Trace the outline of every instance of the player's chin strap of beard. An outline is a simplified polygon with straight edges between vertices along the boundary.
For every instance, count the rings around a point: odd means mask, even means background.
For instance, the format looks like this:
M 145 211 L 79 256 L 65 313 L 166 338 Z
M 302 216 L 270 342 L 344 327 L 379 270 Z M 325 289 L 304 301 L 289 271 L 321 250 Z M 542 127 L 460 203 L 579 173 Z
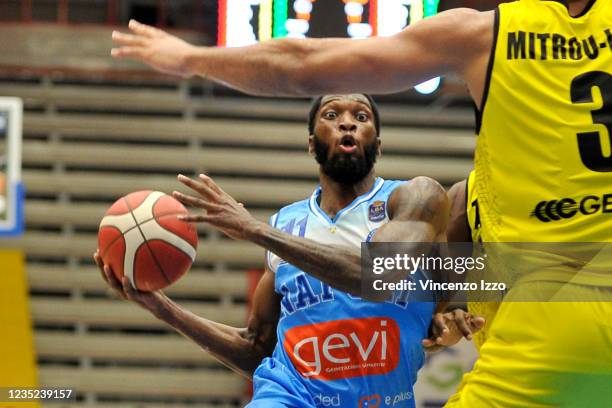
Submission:
M 323 172 L 333 180 L 339 183 L 346 184 L 353 184 L 358 182 L 370 173 L 377 159 L 377 146 L 378 148 L 377 138 L 372 144 L 364 146 L 364 158 L 352 157 L 348 158 L 340 155 L 335 155 L 330 158 L 328 156 L 329 150 L 329 146 L 320 140 L 320 139 L 315 133 L 313 140 L 315 154 L 315 158 L 321 167 Z

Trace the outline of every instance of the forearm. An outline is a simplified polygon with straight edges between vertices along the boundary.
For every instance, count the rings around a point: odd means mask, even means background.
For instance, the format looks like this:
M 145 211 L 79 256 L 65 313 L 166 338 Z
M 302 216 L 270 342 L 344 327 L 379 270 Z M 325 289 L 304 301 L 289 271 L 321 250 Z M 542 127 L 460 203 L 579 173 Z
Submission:
M 384 52 L 376 62 L 371 54 L 373 48 L 386 47 L 387 38 L 375 38 L 357 41 L 337 38 L 328 39 L 286 39 L 274 40 L 239 48 L 204 47 L 194 48 L 187 58 L 186 64 L 190 72 L 220 82 L 247 93 L 263 96 L 288 96 L 292 97 L 311 96 L 334 93 L 347 93 L 360 92 L 375 93 L 396 92 L 409 87 L 432 76 L 432 72 L 422 73 L 390 75 L 380 67 L 394 63 Z
M 227 326 L 198 316 L 182 308 L 174 302 L 168 299 L 160 309 L 154 313 L 156 317 L 173 327 L 176 331 L 194 342 L 220 362 L 244 377 L 250 378 L 255 369 L 266 355 L 264 347 L 258 346 L 255 338 L 250 337 L 247 329 Z
M 493 12 L 487 13 L 457 9 L 448 11 L 410 26 L 394 36 L 377 36 L 357 41 L 349 39 L 275 39 L 244 47 L 233 48 L 195 47 L 163 31 L 131 21 L 130 28 L 136 35 L 113 32 L 113 40 L 121 46 L 110 51 L 114 58 L 132 58 L 143 61 L 159 71 L 184 77 L 195 75 L 204 76 L 248 93 L 265 96 L 311 96 L 334 93 L 341 94 L 366 92 L 376 94 L 399 92 L 426 80 L 452 71 L 470 79 L 471 61 L 484 61 L 490 52 L 493 30 Z
M 298 237 L 285 233 L 265 223 L 259 223 L 249 234 L 248 240 L 274 253 L 282 259 L 335 288 L 356 295 L 361 295 L 361 255 L 359 249 L 352 249 L 340 246 L 325 245 L 312 240 Z
M 361 250 L 357 248 L 353 249 L 346 247 L 322 244 L 312 240 L 289 235 L 264 223 L 259 223 L 256 228 L 252 228 L 248 238 L 252 242 L 274 253 L 282 259 L 335 288 L 357 296 L 363 296 L 370 300 L 385 300 L 388 294 L 380 292 L 369 294 L 363 291 L 364 279 L 362 272 Z M 391 242 L 403 239 L 411 245 L 408 250 L 415 255 L 431 247 L 431 243 L 436 240 L 436 233 L 428 224 L 412 223 L 407 234 L 405 224 L 393 224 L 389 223 L 383 227 L 378 241 Z M 398 281 L 406 277 L 406 271 L 394 272 L 385 277 L 385 281 Z
M 302 74 L 304 60 L 313 54 L 316 43 L 316 49 L 323 53 L 326 48 L 333 48 L 345 40 L 337 39 L 314 40 L 284 39 L 264 42 L 244 47 L 196 47 L 187 57 L 186 65 L 192 74 L 202 76 L 228 85 L 243 92 L 263 96 L 306 96 L 305 93 L 314 94 L 304 90 L 299 80 Z

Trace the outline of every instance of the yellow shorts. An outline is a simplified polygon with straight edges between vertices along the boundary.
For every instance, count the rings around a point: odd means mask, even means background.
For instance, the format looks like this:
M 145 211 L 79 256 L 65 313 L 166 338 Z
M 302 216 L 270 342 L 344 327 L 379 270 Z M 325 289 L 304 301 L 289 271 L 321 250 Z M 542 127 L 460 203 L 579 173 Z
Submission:
M 596 301 L 610 298 L 610 288 L 566 284 L 559 292 L 560 298 L 567 299 L 569 291 L 578 299 L 592 299 L 592 302 L 516 302 L 506 301 L 501 304 L 487 334 L 487 339 L 480 350 L 481 354 L 472 371 L 465 375 L 457 391 L 446 404 L 446 408 L 514 407 L 518 408 L 545 407 L 612 407 L 612 302 Z M 508 293 L 507 301 L 516 296 L 525 299 L 523 291 L 533 291 L 536 284 L 542 291 L 552 287 L 559 291 L 558 283 L 530 282 L 516 287 Z
M 476 316 L 485 317 L 485 326 L 481 330 L 474 334 L 472 341 L 479 352 L 482 345 L 486 339 L 488 331 L 500 305 L 498 302 L 468 302 L 468 312 Z

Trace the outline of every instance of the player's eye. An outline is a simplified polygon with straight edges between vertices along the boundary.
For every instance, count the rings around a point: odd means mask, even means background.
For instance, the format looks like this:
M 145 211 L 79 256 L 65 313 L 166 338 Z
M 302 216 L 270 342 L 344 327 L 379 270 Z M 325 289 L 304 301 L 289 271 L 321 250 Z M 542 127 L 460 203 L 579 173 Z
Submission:
M 326 111 L 323 116 L 325 119 L 329 119 L 332 120 L 337 118 L 338 116 L 336 112 L 332 111 Z
M 365 113 L 361 112 L 356 115 L 356 119 L 361 122 L 365 122 L 369 120 L 369 116 Z

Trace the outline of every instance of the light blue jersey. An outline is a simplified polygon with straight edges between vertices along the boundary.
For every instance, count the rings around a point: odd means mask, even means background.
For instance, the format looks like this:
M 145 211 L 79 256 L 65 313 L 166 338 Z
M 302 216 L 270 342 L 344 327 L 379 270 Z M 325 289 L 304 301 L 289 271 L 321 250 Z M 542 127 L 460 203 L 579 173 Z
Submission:
M 411 302 L 409 292 L 398 292 L 387 302 L 369 302 L 332 288 L 271 253 L 267 253 L 268 268 L 275 273 L 275 290 L 282 296 L 281 315 L 277 330 L 278 342 L 272 357 L 264 360 L 254 375 L 255 395 L 250 407 L 296 406 L 301 407 L 414 407 L 413 388 L 418 370 L 423 364 L 424 352 L 420 342 L 426 337 L 435 305 L 432 293 L 430 302 Z M 311 239 L 322 244 L 359 248 L 372 232 L 389 221 L 387 202 L 392 192 L 404 182 L 400 181 L 386 181 L 378 177 L 372 189 L 355 200 L 331 219 L 319 208 L 320 187 L 307 199 L 285 207 L 272 217 L 271 222 L 275 227 L 291 234 Z

